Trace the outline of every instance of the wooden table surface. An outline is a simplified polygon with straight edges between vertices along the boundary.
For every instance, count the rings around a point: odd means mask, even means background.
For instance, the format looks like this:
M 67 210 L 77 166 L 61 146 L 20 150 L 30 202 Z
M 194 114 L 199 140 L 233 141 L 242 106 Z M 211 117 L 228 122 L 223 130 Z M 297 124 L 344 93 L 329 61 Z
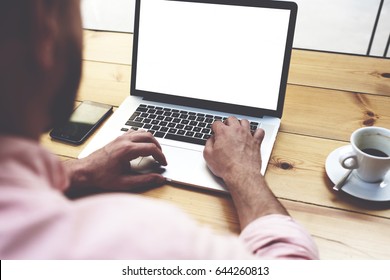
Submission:
M 390 259 L 390 202 L 372 203 L 355 198 L 343 193 L 337 193 L 332 190 L 333 185 L 325 173 L 325 161 L 329 153 L 337 148 L 348 144 L 350 134 L 358 128 L 372 125 L 390 128 L 390 60 L 378 58 L 300 50 L 293 50 L 283 118 L 281 127 L 266 174 L 266 178 L 275 194 L 296 220 L 305 226 L 312 235 L 319 248 L 322 259 Z M 129 93 L 132 43 L 132 34 L 90 31 L 85 29 L 83 77 L 77 101 L 92 100 L 118 106 Z M 238 220 L 231 199 L 228 195 L 174 185 L 166 185 L 156 189 L 139 191 L 137 195 L 152 197 L 168 201 L 179 206 L 201 223 L 208 225 L 218 232 L 239 232 Z M 52 141 L 47 134 L 42 136 L 42 144 L 63 159 L 75 158 L 89 141 L 80 146 L 72 146 Z

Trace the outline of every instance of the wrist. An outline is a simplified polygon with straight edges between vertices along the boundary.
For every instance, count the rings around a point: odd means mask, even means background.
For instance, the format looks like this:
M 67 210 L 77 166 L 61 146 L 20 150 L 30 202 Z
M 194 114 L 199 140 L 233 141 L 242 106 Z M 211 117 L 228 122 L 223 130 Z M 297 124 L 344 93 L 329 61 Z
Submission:
M 239 164 L 233 165 L 232 166 L 222 177 L 223 180 L 228 187 L 232 185 L 232 189 L 237 189 L 239 185 L 248 184 L 247 180 L 248 181 L 258 181 L 262 183 L 265 182 L 264 177 L 262 176 L 260 168 L 254 168 L 243 166 L 241 166 Z
M 265 179 L 261 174 L 260 171 L 246 171 L 248 172 L 238 174 L 235 176 L 226 176 L 225 184 L 226 184 L 230 192 L 232 198 L 240 221 L 240 225 L 243 230 L 246 226 L 251 222 L 260 217 L 272 214 L 276 214 L 289 215 L 285 208 L 283 206 L 277 199 L 269 187 Z
M 69 160 L 64 162 L 64 165 L 66 170 L 68 174 L 68 177 L 70 181 L 70 188 L 74 188 L 87 187 L 91 185 L 90 183 L 91 179 L 91 173 L 88 169 L 86 164 L 85 164 L 84 160 L 80 159 L 76 160 Z

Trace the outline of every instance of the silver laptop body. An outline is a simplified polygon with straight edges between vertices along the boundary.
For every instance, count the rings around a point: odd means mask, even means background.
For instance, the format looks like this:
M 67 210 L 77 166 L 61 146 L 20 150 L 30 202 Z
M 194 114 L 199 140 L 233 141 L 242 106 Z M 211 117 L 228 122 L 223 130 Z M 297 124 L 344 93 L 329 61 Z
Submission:
M 82 158 L 105 145 L 129 129 L 144 129 L 154 133 L 161 145 L 169 165 L 161 168 L 150 157 L 140 158 L 131 162 L 132 168 L 135 172 L 160 172 L 169 180 L 176 183 L 221 191 L 226 191 L 222 181 L 210 172 L 203 158 L 203 145 L 207 138 L 205 133 L 211 125 L 212 116 L 221 119 L 233 115 L 241 119 L 247 119 L 265 130 L 265 137 L 261 149 L 263 163 L 261 173 L 265 173 L 280 125 L 284 102 L 297 10 L 296 4 L 292 2 L 251 0 L 136 0 L 131 85 L 130 94 L 81 153 L 78 158 Z M 166 117 L 177 121 L 167 129 L 160 126 Z M 188 123 L 202 123 L 203 127 L 193 132 Z M 150 118 L 145 127 L 136 122 Z M 161 113 L 160 119 L 154 120 L 157 111 Z M 189 139 L 188 134 L 196 140 Z

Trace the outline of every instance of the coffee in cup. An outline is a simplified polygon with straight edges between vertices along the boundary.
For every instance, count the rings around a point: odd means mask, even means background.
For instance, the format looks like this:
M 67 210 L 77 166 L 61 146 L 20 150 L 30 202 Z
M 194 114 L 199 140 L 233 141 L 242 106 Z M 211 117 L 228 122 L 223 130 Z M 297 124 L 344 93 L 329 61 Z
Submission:
M 347 169 L 356 169 L 356 173 L 361 180 L 373 183 L 382 181 L 386 175 L 390 168 L 390 130 L 385 128 L 377 127 L 364 127 L 366 128 L 361 128 L 352 133 L 350 140 L 352 148 L 352 151 L 342 154 L 339 159 L 341 165 Z

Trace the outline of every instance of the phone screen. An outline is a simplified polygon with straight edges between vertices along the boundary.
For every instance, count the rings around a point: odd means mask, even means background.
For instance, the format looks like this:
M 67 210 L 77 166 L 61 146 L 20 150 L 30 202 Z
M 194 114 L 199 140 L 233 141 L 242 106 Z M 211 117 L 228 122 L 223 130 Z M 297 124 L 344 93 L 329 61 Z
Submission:
M 74 110 L 68 123 L 60 127 L 56 127 L 50 132 L 50 136 L 55 139 L 64 141 L 69 142 L 75 144 L 81 144 L 107 116 L 109 116 L 112 111 L 112 106 L 95 102 L 89 101 L 84 101 Z

